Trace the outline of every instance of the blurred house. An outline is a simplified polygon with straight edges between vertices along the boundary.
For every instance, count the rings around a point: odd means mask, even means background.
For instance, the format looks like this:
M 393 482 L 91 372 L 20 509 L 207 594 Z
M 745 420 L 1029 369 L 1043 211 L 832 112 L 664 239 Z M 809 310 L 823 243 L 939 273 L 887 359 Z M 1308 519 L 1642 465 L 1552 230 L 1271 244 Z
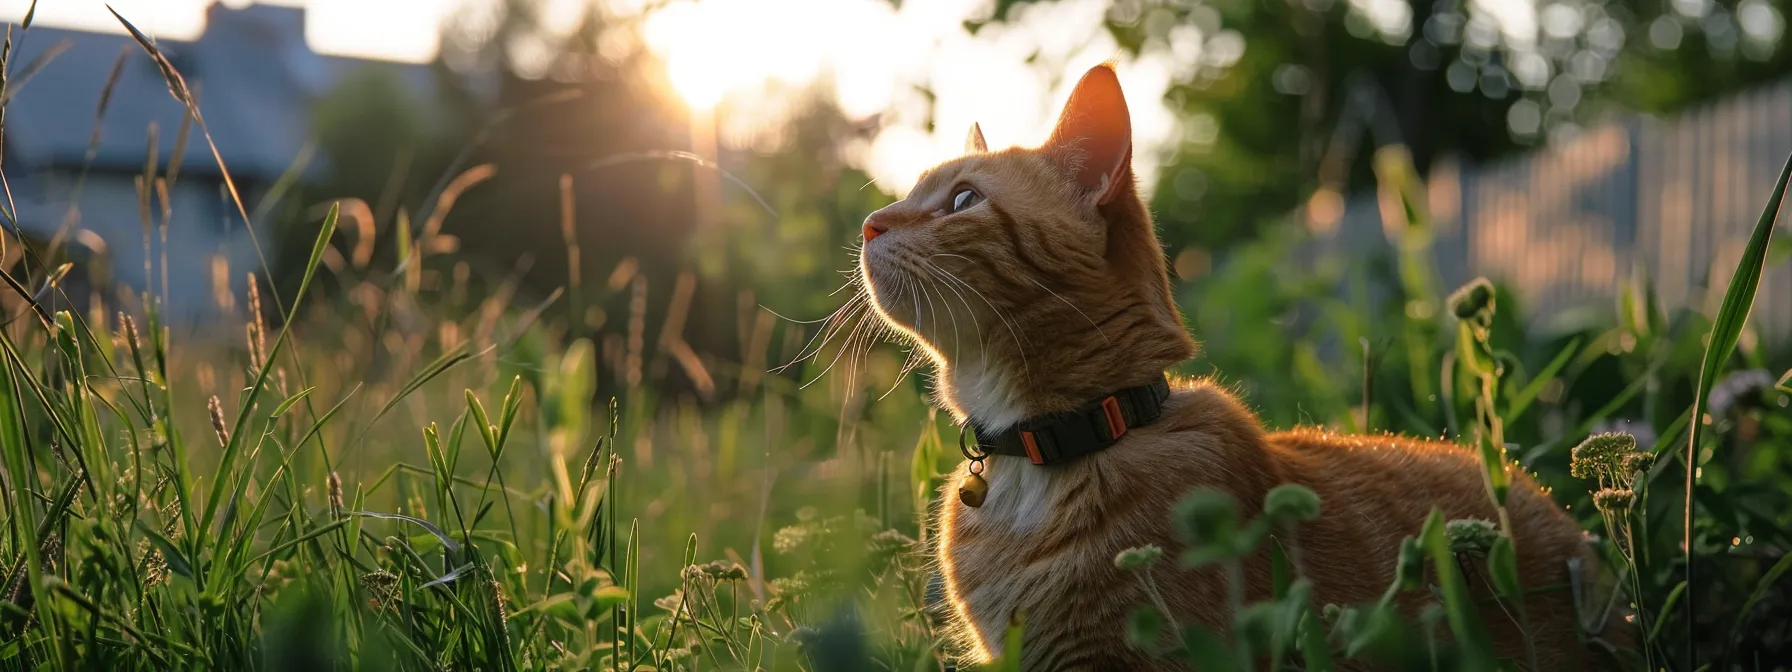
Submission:
M 25 32 L 9 67 L 17 93 L 4 110 L 4 166 L 24 229 L 46 240 L 61 235 L 75 256 L 103 262 L 88 272 L 97 282 L 106 275 L 134 288 L 159 290 L 166 275 L 165 315 L 175 324 L 195 324 L 221 313 L 220 287 L 242 297 L 245 274 L 261 268 L 253 241 L 225 189 L 223 177 L 197 124 L 192 124 L 183 147 L 176 147 L 186 110 L 171 95 L 159 68 L 130 36 L 39 27 Z M 238 10 L 212 4 L 204 32 L 194 41 L 159 40 L 158 44 L 192 89 L 212 138 L 250 213 L 287 171 L 309 179 L 329 174 L 328 161 L 319 154 L 300 165 L 313 130 L 312 106 L 346 76 L 368 67 L 389 68 L 414 100 L 433 100 L 437 81 L 429 66 L 322 56 L 306 46 L 303 8 L 250 5 Z M 272 259 L 270 223 L 256 222 L 265 255 Z M 43 55 L 51 58 L 21 88 L 17 80 Z M 163 207 L 168 208 L 165 245 L 159 229 Z M 148 254 L 155 267 L 146 273 L 146 231 L 151 231 Z M 159 181 L 165 186 L 166 200 L 156 195 Z M 109 90 L 107 84 L 115 67 L 121 68 Z M 146 228 L 145 213 L 154 219 L 156 226 Z

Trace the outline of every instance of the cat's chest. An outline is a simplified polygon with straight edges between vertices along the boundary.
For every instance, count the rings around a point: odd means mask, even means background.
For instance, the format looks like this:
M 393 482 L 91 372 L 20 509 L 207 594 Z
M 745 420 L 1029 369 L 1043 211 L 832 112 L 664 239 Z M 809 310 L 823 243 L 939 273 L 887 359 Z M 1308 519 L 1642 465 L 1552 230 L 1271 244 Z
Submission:
M 1059 470 L 1032 465 L 1020 458 L 1005 456 L 991 456 L 986 461 L 982 476 L 987 480 L 988 490 L 982 507 L 968 507 L 957 501 L 948 502 L 958 510 L 954 520 L 959 528 L 981 535 L 1026 537 L 1042 530 L 1060 507 L 1061 491 L 1065 477 Z M 961 472 L 953 490 L 968 476 Z

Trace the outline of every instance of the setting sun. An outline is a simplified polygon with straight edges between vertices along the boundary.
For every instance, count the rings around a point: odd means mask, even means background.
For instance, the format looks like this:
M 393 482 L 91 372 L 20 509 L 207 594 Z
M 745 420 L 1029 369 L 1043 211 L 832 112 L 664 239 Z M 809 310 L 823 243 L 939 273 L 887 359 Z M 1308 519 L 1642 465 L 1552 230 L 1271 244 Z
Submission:
M 762 89 L 776 84 L 805 85 L 817 79 L 820 63 L 833 61 L 827 41 L 816 39 L 844 3 L 809 0 L 782 0 L 775 2 L 747 2 L 743 0 L 681 0 L 650 11 L 644 23 L 644 39 L 664 60 L 671 85 L 692 108 L 712 108 L 726 97 Z
M 779 125 L 817 87 L 849 118 L 879 117 L 879 132 L 866 143 L 842 150 L 886 189 L 905 191 L 922 169 L 959 151 L 965 128 L 979 122 L 993 146 L 1030 145 L 1042 140 L 1053 119 L 1047 110 L 1064 102 L 1070 82 L 1051 74 L 1061 65 L 1083 67 L 1121 56 L 1121 50 L 1101 24 L 1107 4 L 1096 0 L 1073 0 L 1017 10 L 1008 25 L 986 27 L 976 36 L 965 33 L 964 24 L 984 17 L 988 6 L 976 0 L 917 0 L 896 5 L 883 0 L 678 0 L 642 11 L 642 40 L 664 63 L 667 84 L 693 111 L 708 112 L 725 106 L 727 114 L 717 114 L 719 140 L 734 147 L 751 144 L 750 135 Z M 1148 180 L 1155 174 L 1160 150 L 1176 140 L 1175 123 L 1160 98 L 1176 70 L 1164 55 L 1121 59 L 1120 75 L 1128 87 L 1138 144 L 1137 171 Z

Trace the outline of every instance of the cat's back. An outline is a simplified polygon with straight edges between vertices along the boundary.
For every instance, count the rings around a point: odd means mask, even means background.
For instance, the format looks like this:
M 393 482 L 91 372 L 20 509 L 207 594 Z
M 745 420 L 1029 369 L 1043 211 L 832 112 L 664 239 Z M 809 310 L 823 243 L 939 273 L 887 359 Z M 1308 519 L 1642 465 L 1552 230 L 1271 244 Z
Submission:
M 1362 510 L 1363 518 L 1396 528 L 1378 532 L 1389 535 L 1415 535 L 1420 531 L 1414 521 L 1422 522 L 1435 507 L 1448 519 L 1477 518 L 1496 521 L 1498 513 L 1487 490 L 1485 468 L 1476 449 L 1466 445 L 1385 434 L 1352 435 L 1311 428 L 1267 434 L 1264 445 L 1286 480 L 1311 487 L 1330 506 Z M 1510 482 L 1507 508 L 1520 541 L 1532 536 L 1563 557 L 1579 555 L 1585 540 L 1578 525 L 1525 470 L 1508 462 L 1504 471 Z
M 1325 503 L 1343 506 L 1372 506 L 1384 518 L 1407 520 L 1413 516 L 1396 514 L 1409 508 L 1421 521 L 1433 506 L 1444 508 L 1446 515 L 1464 516 L 1493 513 L 1485 490 L 1479 457 L 1466 446 L 1385 434 L 1352 435 L 1315 428 L 1304 428 L 1267 434 L 1265 447 L 1287 480 L 1313 488 Z
M 1446 520 L 1475 519 L 1497 522 L 1500 515 L 1488 492 L 1482 463 L 1475 449 L 1458 444 L 1386 435 L 1344 435 L 1313 428 L 1267 434 L 1265 445 L 1289 481 L 1311 487 L 1322 499 L 1322 516 L 1299 530 L 1303 570 L 1314 580 L 1319 602 L 1362 603 L 1385 590 L 1393 575 L 1399 540 L 1417 535 L 1434 508 L 1441 511 Z M 1578 563 L 1586 573 L 1580 579 L 1591 581 L 1597 564 L 1580 526 L 1526 473 L 1514 466 L 1506 467 L 1511 485 L 1506 502 L 1523 585 L 1533 588 L 1565 586 L 1573 581 L 1571 563 Z M 1538 649 L 1560 661 L 1581 661 L 1589 655 L 1579 640 L 1577 609 L 1568 590 L 1551 589 L 1526 600 Z M 1484 606 L 1482 616 L 1501 656 L 1519 657 L 1523 638 L 1505 611 Z M 1485 576 L 1470 576 L 1471 591 L 1483 598 L 1493 598 Z M 1427 598 L 1406 593 L 1401 600 L 1411 617 Z

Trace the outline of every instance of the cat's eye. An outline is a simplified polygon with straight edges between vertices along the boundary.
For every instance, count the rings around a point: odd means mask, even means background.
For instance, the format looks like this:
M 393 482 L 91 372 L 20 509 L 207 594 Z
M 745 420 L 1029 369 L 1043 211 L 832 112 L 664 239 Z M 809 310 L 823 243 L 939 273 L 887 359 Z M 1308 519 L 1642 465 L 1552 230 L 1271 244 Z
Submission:
M 983 200 L 982 196 L 972 189 L 968 188 L 964 188 L 956 192 L 953 198 L 951 212 L 960 212 L 973 206 Z

